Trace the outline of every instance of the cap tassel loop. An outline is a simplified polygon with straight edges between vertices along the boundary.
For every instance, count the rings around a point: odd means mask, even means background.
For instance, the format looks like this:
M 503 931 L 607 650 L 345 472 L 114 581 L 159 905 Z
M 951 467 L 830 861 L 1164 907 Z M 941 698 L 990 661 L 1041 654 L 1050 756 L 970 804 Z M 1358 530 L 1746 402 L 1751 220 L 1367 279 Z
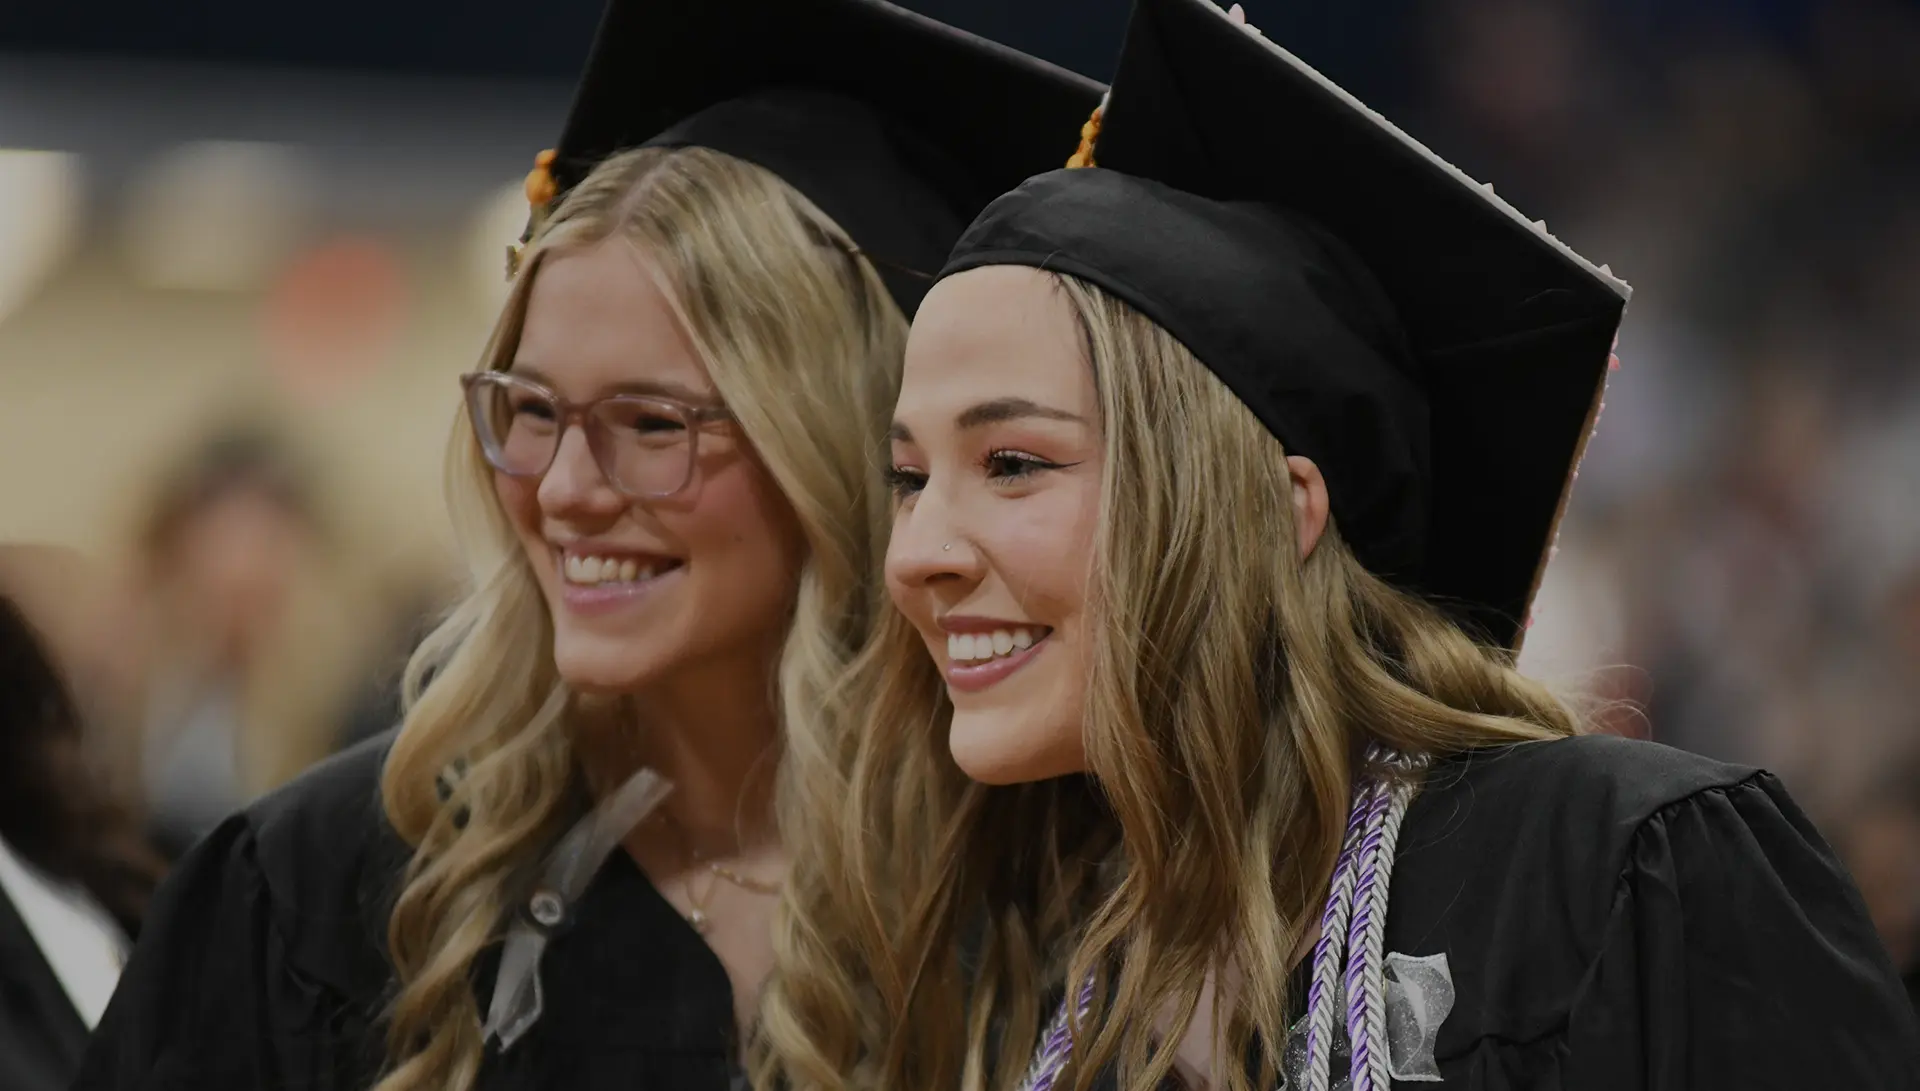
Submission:
M 557 158 L 555 149 L 544 149 L 536 155 L 534 168 L 527 174 L 524 183 L 524 191 L 530 207 L 529 222 L 519 241 L 507 247 L 507 279 L 512 280 L 518 273 L 524 249 L 545 221 L 551 204 L 558 193 L 558 185 L 550 169 Z
M 1066 169 L 1090 168 L 1096 166 L 1094 150 L 1101 128 L 1105 100 L 1103 96 L 1102 103 L 1094 109 L 1091 115 L 1081 128 L 1080 141 L 1076 150 L 1066 163 Z

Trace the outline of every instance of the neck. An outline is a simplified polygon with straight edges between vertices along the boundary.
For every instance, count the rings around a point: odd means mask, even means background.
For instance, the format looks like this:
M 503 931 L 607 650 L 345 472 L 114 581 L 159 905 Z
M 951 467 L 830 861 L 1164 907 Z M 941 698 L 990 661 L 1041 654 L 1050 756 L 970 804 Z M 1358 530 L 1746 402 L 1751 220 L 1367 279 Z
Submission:
M 581 742 L 579 751 L 595 796 L 611 791 L 641 767 L 650 768 L 674 785 L 661 811 L 703 851 L 729 852 L 773 840 L 772 802 L 779 747 L 778 715 L 774 704 L 771 662 L 758 656 L 751 664 L 679 670 L 671 681 L 633 696 L 629 703 L 635 715 L 617 718 Z

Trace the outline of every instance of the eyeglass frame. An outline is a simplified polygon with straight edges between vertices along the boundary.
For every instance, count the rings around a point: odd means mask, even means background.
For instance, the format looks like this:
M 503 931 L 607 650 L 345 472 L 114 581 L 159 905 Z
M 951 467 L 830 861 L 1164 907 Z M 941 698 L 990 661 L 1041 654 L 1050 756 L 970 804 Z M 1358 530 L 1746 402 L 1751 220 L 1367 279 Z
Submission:
M 577 423 L 582 428 L 592 460 L 609 486 L 629 500 L 663 500 L 683 492 L 693 481 L 698 459 L 698 437 L 703 425 L 735 419 L 726 407 L 694 405 L 680 399 L 660 395 L 615 393 L 576 403 L 536 380 L 496 369 L 464 373 L 459 376 L 469 420 L 484 459 L 497 472 L 519 479 L 543 479 L 557 458 L 566 434 Z M 642 404 L 665 407 L 684 416 L 688 420 L 686 474 L 672 490 L 650 492 L 629 489 L 609 467 L 601 445 L 602 427 L 591 413 L 601 405 L 614 402 Z M 485 437 L 491 428 L 481 428 L 474 392 L 481 385 L 499 387 L 516 386 L 539 394 L 553 405 L 557 426 L 550 456 L 539 470 L 517 471 L 502 466 Z

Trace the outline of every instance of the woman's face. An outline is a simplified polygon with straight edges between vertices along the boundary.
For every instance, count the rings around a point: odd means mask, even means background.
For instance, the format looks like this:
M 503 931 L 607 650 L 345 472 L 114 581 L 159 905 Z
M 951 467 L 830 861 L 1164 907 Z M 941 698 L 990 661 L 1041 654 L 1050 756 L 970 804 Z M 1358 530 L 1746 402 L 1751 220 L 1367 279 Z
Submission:
M 918 630 L 945 678 L 954 709 L 949 748 L 960 767 L 976 780 L 1000 785 L 1036 781 L 1084 770 L 1083 719 L 1090 659 L 1086 596 L 1097 522 L 1104 456 L 1097 395 L 1072 306 L 1047 275 L 1026 267 L 984 267 L 943 280 L 924 300 L 912 328 L 891 441 L 892 471 L 898 498 L 886 569 L 889 594 Z
M 686 489 L 662 500 L 632 500 L 607 481 L 578 423 L 566 430 L 550 468 L 538 479 L 495 474 L 496 491 L 533 568 L 553 619 L 555 667 L 568 684 L 587 693 L 634 693 L 653 689 L 665 679 L 718 669 L 721 685 L 737 670 L 763 671 L 783 636 L 806 547 L 798 522 L 780 491 L 731 421 L 704 425 L 696 441 L 697 461 Z M 576 404 L 622 392 L 669 398 L 700 408 L 720 405 L 717 392 L 642 251 L 617 239 L 547 256 L 531 289 L 521 338 L 510 369 Z

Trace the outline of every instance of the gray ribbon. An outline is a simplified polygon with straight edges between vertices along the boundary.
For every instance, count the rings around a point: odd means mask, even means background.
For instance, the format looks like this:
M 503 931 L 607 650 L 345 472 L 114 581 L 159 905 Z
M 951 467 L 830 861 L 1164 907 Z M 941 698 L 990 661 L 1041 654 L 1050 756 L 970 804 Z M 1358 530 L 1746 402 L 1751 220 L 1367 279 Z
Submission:
M 497 1040 L 502 1053 L 512 1047 L 538 1020 L 544 1007 L 539 968 L 550 935 L 565 919 L 614 847 L 670 794 L 672 786 L 649 769 L 641 769 L 565 834 L 548 856 L 524 912 L 515 914 L 508 929 L 482 1038 Z

